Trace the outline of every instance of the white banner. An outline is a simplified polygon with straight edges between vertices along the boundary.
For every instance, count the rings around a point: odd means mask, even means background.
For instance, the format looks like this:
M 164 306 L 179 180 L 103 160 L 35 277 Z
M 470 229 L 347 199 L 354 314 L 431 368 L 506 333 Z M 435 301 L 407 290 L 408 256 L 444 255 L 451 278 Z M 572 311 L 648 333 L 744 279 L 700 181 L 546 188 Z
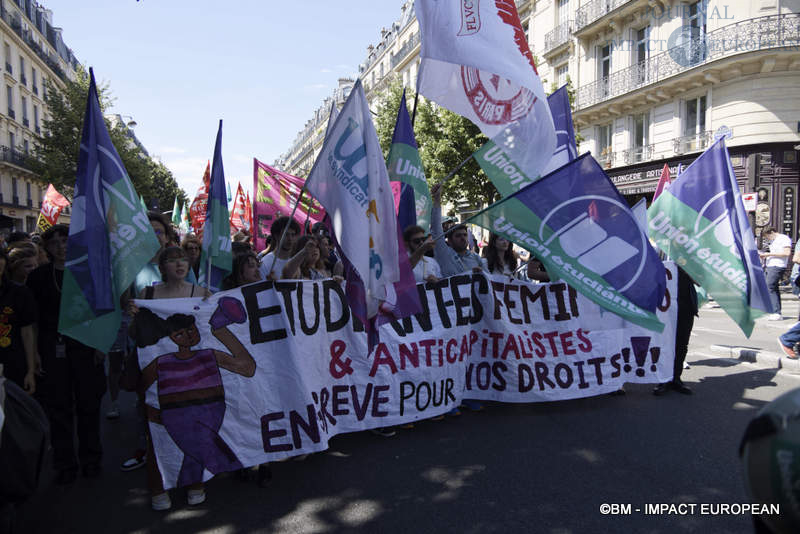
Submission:
M 599 308 L 563 283 L 533 284 L 470 273 L 419 286 L 424 313 L 380 327 L 381 342 L 366 356 L 366 336 L 349 312 L 342 287 L 334 281 L 267 281 L 216 294 L 208 299 L 138 300 L 139 361 L 143 371 L 152 437 L 166 487 L 181 486 L 218 473 L 327 448 L 328 439 L 336 434 L 395 425 L 444 414 L 466 398 L 510 402 L 541 402 L 592 396 L 616 391 L 625 383 L 660 383 L 672 379 L 676 315 L 674 264 L 668 264 L 668 290 L 657 317 L 666 325 L 662 335 L 645 330 Z

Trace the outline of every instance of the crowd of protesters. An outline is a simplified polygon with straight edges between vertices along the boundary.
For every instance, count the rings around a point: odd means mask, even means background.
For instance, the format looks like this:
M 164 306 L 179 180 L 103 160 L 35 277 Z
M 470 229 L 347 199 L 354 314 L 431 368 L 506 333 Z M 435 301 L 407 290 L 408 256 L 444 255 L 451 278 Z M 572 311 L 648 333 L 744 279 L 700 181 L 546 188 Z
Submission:
M 154 455 L 148 422 L 162 423 L 163 414 L 144 403 L 145 392 L 152 383 L 151 369 L 140 370 L 136 352 L 137 329 L 149 328 L 134 300 L 205 297 L 211 294 L 198 284 L 202 242 L 191 232 L 180 239 L 169 221 L 160 213 L 151 211 L 147 215 L 161 248 L 137 275 L 134 282 L 120 300 L 124 320 L 109 354 L 103 354 L 57 331 L 69 227 L 56 224 L 40 235 L 15 232 L 8 236 L 6 248 L 0 250 L 0 324 L 10 326 L 0 338 L 0 358 L 5 376 L 34 396 L 43 405 L 50 423 L 56 484 L 69 485 L 79 476 L 90 478 L 100 475 L 103 449 L 100 437 L 101 401 L 107 390 L 111 399 L 105 416 L 111 420 L 120 418 L 119 397 L 121 389 L 137 393 L 138 443 L 130 443 L 132 454 L 119 467 L 126 472 L 145 467 L 153 510 L 167 510 L 173 505 L 162 484 L 162 477 Z M 541 261 L 532 256 L 523 263 L 510 241 L 493 233 L 481 248 L 466 225 L 441 217 L 440 187 L 434 186 L 430 233 L 416 224 L 403 229 L 404 244 L 417 282 L 432 282 L 464 272 L 476 272 L 540 283 L 552 281 Z M 333 247 L 327 226 L 321 222 L 305 229 L 294 219 L 279 217 L 272 223 L 265 251 L 253 250 L 250 233 L 243 230 L 232 236 L 233 268 L 221 287 L 226 290 L 268 279 L 342 280 L 344 267 Z M 272 476 L 268 464 L 238 471 L 243 479 L 255 479 L 260 486 L 268 484 Z M 187 504 L 195 505 L 206 501 L 203 483 L 187 486 Z M 462 409 L 483 410 L 483 402 L 466 400 L 447 415 L 458 416 Z M 395 428 L 383 428 L 372 431 L 383 436 L 394 436 Z

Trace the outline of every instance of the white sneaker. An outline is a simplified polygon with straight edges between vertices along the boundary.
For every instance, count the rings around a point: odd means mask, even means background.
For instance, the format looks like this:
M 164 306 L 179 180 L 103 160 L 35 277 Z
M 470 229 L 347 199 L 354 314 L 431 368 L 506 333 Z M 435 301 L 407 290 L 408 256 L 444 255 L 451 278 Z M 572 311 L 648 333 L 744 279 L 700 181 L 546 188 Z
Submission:
M 781 314 L 777 313 L 773 313 L 768 316 L 768 320 L 771 321 L 778 321 L 783 320 L 783 318 Z
M 190 488 L 187 492 L 187 504 L 191 506 L 202 504 L 206 499 L 206 494 L 204 489 L 195 490 Z
M 151 506 L 153 510 L 158 511 L 163 511 L 167 510 L 171 508 L 171 501 L 168 493 L 165 492 L 160 494 L 152 496 L 151 499 Z

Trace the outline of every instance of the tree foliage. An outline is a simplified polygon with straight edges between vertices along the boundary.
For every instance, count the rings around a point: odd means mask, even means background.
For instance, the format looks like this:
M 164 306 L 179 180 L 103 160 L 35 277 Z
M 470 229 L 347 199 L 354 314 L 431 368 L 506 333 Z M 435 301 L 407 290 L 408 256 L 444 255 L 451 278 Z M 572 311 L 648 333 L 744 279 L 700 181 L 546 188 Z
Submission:
M 34 155 L 29 162 L 44 185 L 51 183 L 64 195 L 71 199 L 74 190 L 81 137 L 90 81 L 88 72 L 79 65 L 75 81 L 67 80 L 62 89 L 47 79 L 45 101 L 47 113 L 42 125 L 42 134 L 36 137 Z M 176 195 L 184 202 L 187 196 L 178 186 L 170 171 L 162 163 L 151 160 L 132 140 L 127 127 L 119 122 L 113 126 L 105 119 L 111 139 L 135 188 L 149 206 L 155 203 L 163 210 L 171 208 Z M 97 87 L 101 110 L 105 111 L 111 105 L 107 83 Z
M 436 105 L 420 96 L 417 103 L 414 131 L 428 182 L 430 186 L 444 178 L 464 160 L 477 150 L 488 140 L 471 121 Z M 494 187 L 474 159 L 470 159 L 443 187 L 443 201 L 461 203 L 465 201 L 474 206 L 490 203 L 499 197 Z M 396 80 L 389 84 L 389 88 L 378 96 L 377 115 L 373 118 L 384 155 L 387 156 L 394 129 L 403 88 L 400 82 Z M 408 90 L 406 96 L 409 114 L 413 116 L 415 93 Z

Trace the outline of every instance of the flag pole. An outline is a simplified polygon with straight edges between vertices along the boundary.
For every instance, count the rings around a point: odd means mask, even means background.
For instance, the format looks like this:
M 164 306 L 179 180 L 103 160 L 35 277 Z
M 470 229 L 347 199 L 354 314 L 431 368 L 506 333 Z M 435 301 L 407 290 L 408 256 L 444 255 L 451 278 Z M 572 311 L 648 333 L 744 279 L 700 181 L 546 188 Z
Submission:
M 289 217 L 290 221 L 284 228 L 272 259 L 273 260 L 267 272 L 267 277 L 271 273 L 277 258 L 277 251 L 281 250 L 282 245 L 285 239 L 286 234 L 289 228 L 291 222 L 294 218 L 297 208 L 302 198 L 303 194 L 306 190 L 305 183 L 300 191 L 298 198 Z
M 419 94 L 418 90 L 415 94 L 415 96 L 414 103 L 412 113 L 411 122 L 412 130 L 415 123 L 415 119 L 417 110 L 418 98 L 419 98 Z

